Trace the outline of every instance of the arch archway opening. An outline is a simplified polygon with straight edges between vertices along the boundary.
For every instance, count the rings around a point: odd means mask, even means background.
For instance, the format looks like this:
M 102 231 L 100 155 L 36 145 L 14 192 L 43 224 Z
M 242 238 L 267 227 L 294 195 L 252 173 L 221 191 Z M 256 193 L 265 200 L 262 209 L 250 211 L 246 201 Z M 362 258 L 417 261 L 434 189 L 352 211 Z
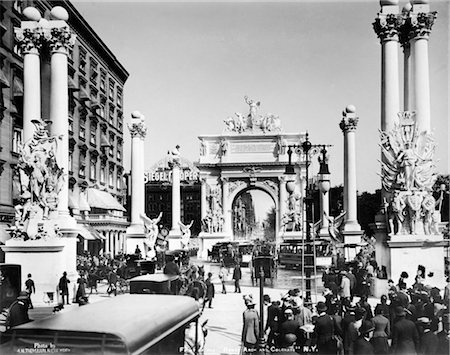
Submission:
M 276 235 L 276 225 L 277 215 L 275 202 L 270 194 L 263 190 L 255 187 L 250 187 L 242 191 L 235 196 L 232 205 L 232 227 L 234 240 L 239 241 L 253 241 L 257 239 L 268 241 L 275 241 Z

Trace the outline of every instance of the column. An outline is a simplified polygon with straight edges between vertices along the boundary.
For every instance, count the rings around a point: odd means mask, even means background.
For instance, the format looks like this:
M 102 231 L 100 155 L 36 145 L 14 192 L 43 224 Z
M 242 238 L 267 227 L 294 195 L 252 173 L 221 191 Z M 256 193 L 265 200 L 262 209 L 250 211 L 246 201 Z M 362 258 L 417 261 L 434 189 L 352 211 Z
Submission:
M 51 27 L 45 36 L 49 45 L 51 56 L 51 69 L 50 102 L 51 135 L 60 137 L 58 143 L 57 156 L 62 168 L 65 173 L 69 172 L 68 159 L 69 153 L 68 132 L 69 128 L 68 115 L 68 67 L 67 58 L 70 48 L 74 46 L 75 38 L 65 21 L 68 20 L 68 15 L 66 10 L 60 7 L 54 7 L 51 12 L 52 16 L 57 19 L 51 22 Z M 59 215 L 69 216 L 68 203 L 68 194 L 69 188 L 67 176 L 63 181 L 63 185 L 59 193 L 59 198 L 58 209 Z
M 134 111 L 131 115 L 131 124 L 128 125 L 132 140 L 131 145 L 131 224 L 126 234 L 144 234 L 143 223 L 140 217 L 141 214 L 145 214 L 145 195 L 144 172 L 144 141 L 147 131 L 145 124 L 145 118 L 139 111 Z
M 223 232 L 226 234 L 231 234 L 232 229 L 231 212 L 231 201 L 229 201 L 229 179 L 224 177 L 221 178 L 222 186 L 222 202 L 224 218 L 224 228 Z
M 108 253 L 110 249 L 109 236 L 108 232 L 105 232 L 104 230 L 103 234 L 105 238 L 105 244 L 104 253 Z
M 37 9 L 31 7 L 24 9 L 24 16 L 33 21 L 23 21 L 20 28 L 15 28 L 16 41 L 17 41 L 23 56 L 23 82 L 24 86 L 23 103 L 23 143 L 32 138 L 34 131 L 34 126 L 31 120 L 39 120 L 41 117 L 41 101 L 40 58 L 39 53 L 42 43 L 42 32 L 38 26 L 37 21 L 41 19 L 41 15 Z
M 390 130 L 394 127 L 394 123 L 398 121 L 397 115 L 400 110 L 399 95 L 399 63 L 398 59 L 399 37 L 399 30 L 401 22 L 401 18 L 399 14 L 399 10 L 398 1 L 394 1 L 380 0 L 381 10 L 373 25 L 376 33 L 380 40 L 381 46 L 381 61 L 382 65 L 381 72 L 381 131 Z
M 172 227 L 170 233 L 172 235 L 181 235 L 179 223 L 181 220 L 181 196 L 180 173 L 180 163 L 179 159 L 175 159 L 171 162 L 172 172 Z
M 410 29 L 409 34 L 412 60 L 411 65 L 411 74 L 413 78 L 412 94 L 411 111 L 416 111 L 416 126 L 419 132 L 427 131 L 430 132 L 431 126 L 430 101 L 429 66 L 428 55 L 428 41 L 432 27 L 436 18 L 436 12 L 429 12 L 429 6 L 427 1 L 419 0 L 412 0 L 412 8 L 406 21 Z
M 207 195 L 207 187 L 206 178 L 202 177 L 201 177 L 200 182 L 201 180 L 201 217 L 202 221 L 205 217 L 206 218 L 208 206 Z
M 279 223 L 280 229 L 283 228 L 283 222 L 282 224 L 283 217 L 286 212 L 287 191 L 286 188 L 286 177 L 284 176 L 280 176 L 278 177 L 279 183 Z
M 344 135 L 344 210 L 346 214 L 344 218 L 344 232 L 353 232 L 362 230 L 357 220 L 357 197 L 356 174 L 356 160 L 355 137 L 357 124 L 359 119 L 355 113 L 356 108 L 352 105 L 348 105 L 343 113 L 343 117 L 340 123 L 340 127 Z

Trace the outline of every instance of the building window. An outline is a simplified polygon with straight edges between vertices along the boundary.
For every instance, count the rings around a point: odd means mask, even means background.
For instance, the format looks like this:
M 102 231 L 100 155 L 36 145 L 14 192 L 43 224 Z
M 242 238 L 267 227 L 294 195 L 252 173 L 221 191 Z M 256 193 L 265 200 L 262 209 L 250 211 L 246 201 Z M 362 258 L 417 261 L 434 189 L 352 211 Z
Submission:
M 114 186 L 114 170 L 113 168 L 111 169 L 110 167 L 108 181 L 109 182 L 109 186 L 112 187 Z
M 73 120 L 70 116 L 69 119 L 69 132 L 73 134 L 74 128 L 73 124 Z
M 103 70 L 101 70 L 100 83 L 100 89 L 105 92 L 106 90 L 106 72 Z
M 99 112 L 101 117 L 104 119 L 105 119 L 105 110 L 106 112 L 105 107 L 105 105 L 101 104 L 103 105 L 100 105 L 100 112 Z
M 106 167 L 103 163 L 101 166 L 100 173 L 100 183 L 105 184 L 106 174 Z
M 117 105 L 118 107 L 122 107 L 123 103 L 123 95 L 122 90 L 118 88 L 117 91 Z
M 86 137 L 85 122 L 84 120 L 80 120 L 79 137 L 81 139 L 85 140 Z
M 115 86 L 115 84 L 113 80 L 109 80 L 109 99 L 113 101 L 114 102 Z
M 118 172 L 117 174 L 116 185 L 117 190 L 121 190 L 122 186 L 121 180 L 122 180 L 121 176 L 119 175 L 122 175 Z
M 12 151 L 16 153 L 20 153 L 20 148 L 22 144 L 23 140 L 23 129 L 16 127 L 15 128 L 14 126 Z
M 122 113 L 118 113 L 117 120 L 117 127 L 119 131 L 122 131 L 123 129 L 123 118 Z
M 90 79 L 93 83 L 97 84 L 98 74 L 98 65 L 95 61 L 91 59 L 90 68 Z
M 114 125 L 114 108 L 115 107 L 111 106 L 109 108 L 109 123 L 112 125 Z
M 117 146 L 116 156 L 119 161 L 122 159 L 122 144 L 120 143 L 118 143 Z
M 79 53 L 79 70 L 84 73 L 85 73 L 86 69 L 86 52 L 85 50 L 80 48 Z
M 91 180 L 95 180 L 96 178 L 96 162 L 95 160 L 91 160 L 90 163 L 90 178 Z
M 114 155 L 114 148 L 115 144 L 114 139 L 114 134 L 110 134 L 109 139 L 110 147 L 109 152 L 109 154 L 112 158 Z
M 96 144 L 96 136 L 97 126 L 95 124 L 91 124 L 90 131 L 90 144 L 95 146 Z
M 85 165 L 80 165 L 79 170 L 79 176 L 81 177 L 85 177 Z
M 73 172 L 73 153 L 71 150 L 69 153 L 68 165 L 69 163 L 69 171 L 72 172 Z

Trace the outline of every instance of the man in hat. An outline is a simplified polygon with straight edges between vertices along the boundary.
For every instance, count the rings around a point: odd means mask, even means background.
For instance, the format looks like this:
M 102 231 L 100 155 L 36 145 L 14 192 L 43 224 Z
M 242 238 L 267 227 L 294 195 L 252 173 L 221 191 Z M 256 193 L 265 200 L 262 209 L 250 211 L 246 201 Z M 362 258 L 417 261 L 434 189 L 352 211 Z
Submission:
M 5 323 L 6 328 L 8 329 L 15 326 L 26 323 L 30 321 L 28 314 L 28 309 L 29 305 L 28 303 L 29 297 L 27 291 L 21 291 L 18 296 L 16 300 L 10 305 L 7 317 Z
M 354 347 L 354 355 L 371 355 L 375 354 L 374 349 L 370 341 L 370 334 L 374 329 L 372 322 L 368 320 L 364 320 L 359 330 L 360 335 L 355 342 Z
M 247 295 L 249 296 L 244 297 L 245 304 L 247 308 L 243 313 L 243 326 L 241 339 L 244 349 L 244 354 L 250 354 L 256 350 L 258 340 L 259 336 L 259 316 L 255 309 L 255 304 L 251 295 Z
M 60 279 L 58 285 L 59 291 L 62 298 L 62 303 L 64 306 L 64 298 L 66 298 L 67 304 L 71 304 L 69 302 L 69 294 L 68 285 L 70 282 L 70 281 L 67 277 L 67 272 L 65 271 L 64 270 L 63 275 Z
M 442 316 L 442 320 L 443 330 L 437 334 L 438 340 L 438 345 L 437 354 L 448 354 L 450 346 L 449 347 L 450 333 L 450 313 L 446 313 Z
M 25 283 L 26 290 L 29 296 L 29 301 L 28 299 L 29 304 L 29 308 L 32 309 L 34 308 L 32 302 L 31 298 L 31 294 L 35 293 L 35 284 L 31 277 L 33 276 L 30 273 L 26 276 L 28 277 Z
M 212 301 L 214 297 L 215 293 L 215 289 L 214 285 L 212 281 L 212 273 L 210 272 L 209 271 L 207 279 L 205 280 L 206 290 L 206 294 L 204 306 L 207 302 L 208 304 L 208 308 L 213 308 L 212 305 Z
M 437 335 L 432 332 L 430 328 L 431 326 L 431 320 L 426 317 L 422 317 L 417 320 L 418 324 L 422 327 L 423 331 L 420 340 L 419 350 L 418 354 L 423 355 L 431 354 L 435 354 L 438 346 L 438 339 Z
M 401 306 L 396 306 L 395 312 L 397 317 L 397 321 L 393 324 L 392 339 L 392 354 L 402 354 L 406 355 L 415 354 L 419 344 L 419 337 L 417 329 L 414 323 L 410 320 L 405 318 L 406 314 L 405 308 Z
M 343 270 L 342 272 L 341 270 L 342 278 L 340 287 L 341 293 L 340 295 L 343 302 L 344 302 L 344 298 L 346 301 L 350 301 L 351 297 L 350 284 L 350 280 L 347 275 L 347 272 Z
M 292 308 L 286 308 L 284 313 L 286 320 L 280 325 L 279 330 L 279 342 L 282 348 L 286 349 L 294 345 L 298 338 L 300 327 L 299 323 L 294 318 L 294 314 Z
M 334 323 L 333 318 L 326 313 L 327 308 L 324 302 L 318 302 L 316 307 L 319 315 L 315 323 L 315 327 L 314 332 L 316 336 L 317 346 L 319 354 L 336 354 L 336 344 L 333 339 L 334 333 Z
M 267 337 L 267 342 L 269 346 L 273 345 L 273 343 L 275 339 L 275 333 L 278 332 L 281 308 L 280 310 L 280 301 L 272 301 L 272 304 L 268 307 L 267 312 L 267 320 L 265 328 L 265 331 L 269 330 L 268 339 Z

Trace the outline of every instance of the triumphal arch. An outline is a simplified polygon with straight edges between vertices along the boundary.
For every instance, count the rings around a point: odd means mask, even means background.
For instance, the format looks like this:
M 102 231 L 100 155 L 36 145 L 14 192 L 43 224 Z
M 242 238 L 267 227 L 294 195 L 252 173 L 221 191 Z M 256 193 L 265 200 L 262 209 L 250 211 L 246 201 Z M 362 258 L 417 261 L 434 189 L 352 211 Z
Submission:
M 249 106 L 248 113 L 237 113 L 225 119 L 223 133 L 215 135 L 200 135 L 200 157 L 197 166 L 200 172 L 201 190 L 202 199 L 201 204 L 202 231 L 199 236 L 201 257 L 206 257 L 212 245 L 219 241 L 240 241 L 252 239 L 252 233 L 239 233 L 239 204 L 244 193 L 253 190 L 258 190 L 267 194 L 273 202 L 275 217 L 275 240 L 279 242 L 283 237 L 301 237 L 303 209 L 303 199 L 305 168 L 304 160 L 300 151 L 293 151 L 292 160 L 296 174 L 288 176 L 283 174 L 289 161 L 288 152 L 289 145 L 298 145 L 305 140 L 305 133 L 287 133 L 283 131 L 280 118 L 273 114 L 260 112 L 261 103 L 245 97 L 245 101 Z M 288 192 L 285 185 L 288 181 L 295 186 L 294 191 Z

